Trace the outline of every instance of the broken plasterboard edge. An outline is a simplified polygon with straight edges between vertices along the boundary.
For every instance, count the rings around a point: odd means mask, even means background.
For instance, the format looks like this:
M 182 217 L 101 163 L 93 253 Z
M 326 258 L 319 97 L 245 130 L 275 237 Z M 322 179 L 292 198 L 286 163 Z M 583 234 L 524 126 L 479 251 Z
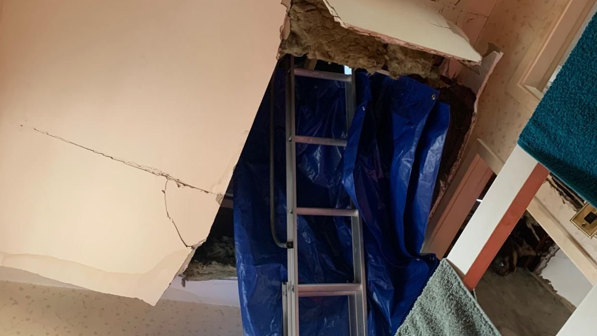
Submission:
M 281 55 L 286 54 L 340 64 L 357 69 L 364 69 L 371 73 L 384 69 L 394 78 L 405 75 L 419 75 L 425 78 L 432 78 L 436 76 L 433 66 L 435 55 L 397 45 L 390 45 L 373 36 L 362 34 L 346 28 L 336 21 L 322 0 L 293 0 L 292 5 L 288 13 L 290 20 L 290 33 L 287 39 L 282 41 L 279 51 Z
M 479 65 L 475 67 L 462 69 L 457 81 L 467 87 L 468 87 L 476 94 L 477 98 L 474 103 L 475 115 L 478 108 L 478 101 L 486 86 L 490 76 L 493 72 L 499 61 L 500 61 L 504 54 L 497 46 L 490 44 L 488 50 Z
M 166 180 L 163 191 L 167 215 L 175 227 L 182 241 L 185 246 L 195 248 L 203 243 L 209 234 L 215 217 L 219 208 L 218 195 L 205 194 L 193 189 L 178 185 L 174 182 Z M 214 202 L 218 206 L 205 207 L 204 208 L 197 205 Z
M 0 141 L 0 151 L 9 159 L 0 160 L 0 203 L 10 211 L 0 211 L 0 228 L 4 234 L 0 238 L 1 265 L 24 270 L 52 279 L 100 292 L 140 299 L 154 305 L 182 266 L 193 253 L 193 249 L 185 246 L 167 215 L 163 189 L 165 181 L 176 182 L 112 158 L 108 155 L 86 149 L 62 138 L 46 134 L 27 127 L 12 124 L 6 121 L 0 123 L 0 138 L 9 139 L 20 146 L 11 146 L 11 141 Z M 196 245 L 206 238 L 196 234 L 200 228 L 187 229 L 193 224 L 197 227 L 204 224 L 211 228 L 212 220 L 208 222 L 193 219 L 197 206 L 205 213 L 215 212 L 219 208 L 214 195 L 188 187 L 168 189 L 175 195 L 170 201 L 176 216 L 194 222 L 187 225 L 182 219 L 183 236 L 190 245 Z M 195 204 L 186 210 L 180 197 L 191 197 Z M 26 179 L 27 183 L 18 182 Z
M 355 0 L 322 0 L 335 20 L 343 27 L 361 34 L 372 36 L 386 43 L 400 46 L 433 54 L 460 61 L 468 65 L 477 65 L 481 60 L 481 56 L 471 45 L 463 32 L 444 18 L 426 2 L 407 0 L 377 0 L 373 1 Z M 401 23 L 401 16 L 405 20 L 407 24 Z M 441 35 L 434 38 L 430 38 L 434 34 Z
M 290 34 L 291 30 L 290 29 L 290 18 L 288 14 L 289 11 L 291 6 L 291 0 L 282 0 L 281 3 L 286 9 L 286 14 L 284 17 L 284 21 L 281 27 L 280 28 L 280 40 L 282 41 L 286 39 L 287 39 Z M 281 58 L 282 54 L 278 52 L 277 54 L 277 58 Z
M 472 90 L 476 97 L 473 106 L 474 111 L 472 116 L 471 125 L 463 141 L 462 147 L 449 173 L 445 186 L 441 187 L 429 215 L 430 219 L 434 214 L 440 204 L 444 195 L 450 186 L 464 158 L 466 152 L 469 148 L 469 142 L 474 130 L 476 122 L 478 110 L 478 102 L 491 74 L 492 74 L 497 64 L 503 56 L 503 52 L 497 47 L 492 47 L 483 58 L 479 66 L 471 68 L 464 68 L 460 74 L 458 81 L 462 85 Z
M 47 278 L 78 287 L 84 283 L 83 288 L 108 294 L 137 298 L 142 300 L 151 305 L 156 304 L 172 280 L 172 276 L 178 269 L 178 265 L 182 264 L 189 254 L 189 249 L 184 248 L 167 256 L 148 272 L 143 274 L 132 274 L 108 272 L 78 263 L 43 255 L 17 254 L 7 254 L 0 251 L 0 266 L 23 270 Z
M 455 176 L 457 168 L 458 169 L 463 158 L 474 129 L 478 112 L 478 102 L 486 86 L 490 76 L 501 59 L 504 54 L 500 49 L 494 46 L 495 48 L 490 49 L 483 58 L 479 66 L 474 68 L 464 68 L 461 73 L 461 77 L 459 77 L 459 81 L 462 85 L 471 89 L 475 93 L 476 97 L 474 104 L 473 120 L 471 122 L 471 127 L 463 142 L 463 145 L 455 164 L 450 173 L 450 176 Z

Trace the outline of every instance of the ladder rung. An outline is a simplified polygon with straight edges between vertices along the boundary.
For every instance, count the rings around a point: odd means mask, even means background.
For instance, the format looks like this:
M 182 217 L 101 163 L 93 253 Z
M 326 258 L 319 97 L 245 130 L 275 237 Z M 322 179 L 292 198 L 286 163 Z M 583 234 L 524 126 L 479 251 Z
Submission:
M 345 209 L 323 208 L 296 208 L 297 215 L 326 216 L 352 217 L 359 215 L 357 209 Z
M 336 146 L 347 146 L 347 140 L 342 139 L 326 138 L 317 137 L 303 136 L 296 135 L 294 140 L 298 143 L 305 144 L 321 145 Z
M 356 294 L 362 290 L 362 286 L 359 284 L 300 284 L 298 293 L 299 297 L 312 297 L 335 296 L 344 296 Z
M 336 81 L 351 82 L 352 80 L 352 76 L 339 73 L 330 72 L 322 71 L 317 71 L 301 68 L 295 68 L 294 73 L 296 76 L 323 79 Z

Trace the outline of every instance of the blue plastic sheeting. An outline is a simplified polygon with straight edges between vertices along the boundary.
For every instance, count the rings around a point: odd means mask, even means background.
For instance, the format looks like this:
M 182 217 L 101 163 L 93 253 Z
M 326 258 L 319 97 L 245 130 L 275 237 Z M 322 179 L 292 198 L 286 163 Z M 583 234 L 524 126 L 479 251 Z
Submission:
M 423 243 L 427 221 L 449 121 L 449 106 L 436 102 L 438 91 L 406 77 L 394 80 L 382 75 L 376 75 L 369 78 L 359 77 L 359 104 L 351 130 L 345 157 L 343 177 L 344 185 L 359 210 L 365 224 L 364 233 L 366 256 L 369 312 L 368 319 L 369 335 L 394 335 L 438 264 L 434 255 L 423 256 L 419 253 Z
M 347 208 L 352 198 L 361 212 L 364 222 L 369 314 L 368 321 L 369 335 L 393 335 L 438 263 L 433 256 L 420 256 L 419 251 L 422 243 L 449 118 L 449 107 L 435 102 L 438 92 L 409 78 L 393 80 L 381 75 L 358 73 L 357 92 L 358 108 L 350 132 L 349 143 L 346 149 L 332 146 L 297 145 L 297 197 L 298 207 Z M 234 178 L 234 213 L 236 256 L 244 334 L 258 336 L 282 335 L 282 308 L 281 283 L 286 280 L 286 251 L 273 244 L 269 225 L 269 94 L 266 93 L 236 168 Z M 344 283 L 352 281 L 351 227 L 348 218 L 298 216 L 298 237 L 299 283 Z M 346 138 L 344 83 L 308 78 L 296 78 L 297 134 L 321 137 Z M 348 335 L 348 300 L 344 297 L 328 298 L 301 298 L 299 302 L 301 335 Z M 285 239 L 286 226 L 285 171 L 284 75 L 278 71 L 275 80 L 275 179 L 276 229 L 281 239 Z

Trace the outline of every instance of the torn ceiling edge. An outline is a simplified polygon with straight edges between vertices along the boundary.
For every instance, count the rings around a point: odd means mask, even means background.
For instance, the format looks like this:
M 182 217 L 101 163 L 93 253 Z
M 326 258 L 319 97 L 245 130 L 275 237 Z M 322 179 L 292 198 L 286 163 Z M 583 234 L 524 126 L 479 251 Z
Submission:
M 277 1 L 265 2 L 261 0 L 168 2 L 157 0 L 108 0 L 83 3 L 77 0 L 57 0 L 50 3 L 44 0 L 0 0 L 3 6 L 0 15 L 0 117 L 0 264 L 96 291 L 140 299 L 153 304 L 192 258 L 193 248 L 205 241 L 247 136 L 275 65 L 286 8 Z M 230 99 L 233 78 L 243 78 L 243 85 L 234 86 L 234 99 Z M 229 67 L 238 60 L 240 49 L 247 67 Z M 204 13 L 228 13 L 224 17 Z
M 388 14 L 393 22 L 397 22 L 399 17 L 404 15 L 399 11 L 401 2 L 397 6 L 391 6 L 393 11 L 385 12 L 375 8 L 375 3 L 380 3 L 380 0 L 363 4 L 358 1 L 330 0 L 293 0 L 288 11 L 288 18 L 282 34 L 283 39 L 280 49 L 280 54 L 288 53 L 297 56 L 305 55 L 309 58 L 346 65 L 353 68 L 361 68 L 373 73 L 386 68 L 390 76 L 397 77 L 401 75 L 416 74 L 427 78 L 436 76 L 433 67 L 434 55 L 460 60 L 468 65 L 478 64 L 481 58 L 463 35 L 454 31 L 458 28 L 444 20 L 441 15 L 421 6 L 411 4 L 405 7 L 435 22 L 429 23 L 425 26 L 440 33 L 428 43 L 423 39 L 418 39 L 419 43 L 413 43 L 414 37 L 404 41 L 397 29 L 384 29 L 384 27 L 357 20 L 356 24 L 350 23 L 353 16 L 349 14 L 362 6 L 373 12 L 371 18 L 388 20 Z M 346 14 L 347 12 L 348 20 L 338 13 L 338 4 Z M 455 49 L 465 48 L 466 52 L 462 54 L 454 53 Z M 437 45 L 437 40 L 443 40 L 443 48 Z
M 458 27 L 441 16 L 439 6 L 429 1 L 411 0 L 323 0 L 334 17 L 343 27 L 374 36 L 389 44 L 394 44 L 457 60 L 470 65 L 478 64 L 481 60 L 481 55 L 471 46 L 467 37 Z
M 163 194 L 166 178 L 132 167 L 38 132 L 20 127 L 11 127 L 0 123 L 1 136 L 21 144 L 16 148 L 0 145 L 0 152 L 13 159 L 0 161 L 0 204 L 11 211 L 0 211 L 0 265 L 23 270 L 66 283 L 105 293 L 136 298 L 155 304 L 184 264 L 193 256 L 193 249 L 184 245 L 197 246 L 207 237 L 218 206 L 213 195 L 172 183 L 167 190 L 167 205 Z M 11 183 L 24 169 L 29 183 Z M 167 217 L 166 206 L 176 222 L 176 227 Z M 52 163 L 46 163 L 44 158 L 53 158 Z
M 133 274 L 113 272 L 109 272 L 72 261 L 64 260 L 45 255 L 19 254 L 7 254 L 0 251 L 0 266 L 22 270 L 71 285 L 80 286 L 84 288 L 108 294 L 142 299 L 144 301 L 152 305 L 156 304 L 173 279 L 173 275 L 186 258 L 189 252 L 188 250 L 180 250 L 164 257 L 154 268 L 145 273 Z
M 476 122 L 478 111 L 478 102 L 482 93 L 486 86 L 490 75 L 492 74 L 499 61 L 501 60 L 503 53 L 497 46 L 490 44 L 488 49 L 479 65 L 475 67 L 463 69 L 456 81 L 460 84 L 472 90 L 476 98 L 473 105 L 474 112 L 473 113 L 470 127 L 465 136 L 461 147 L 458 153 L 455 161 L 451 167 L 448 175 L 444 179 L 440 181 L 437 187 L 437 193 L 431 210 L 429 216 L 431 218 L 437 209 L 445 193 L 455 176 L 461 164 L 465 153 L 468 148 L 468 144 L 473 133 Z

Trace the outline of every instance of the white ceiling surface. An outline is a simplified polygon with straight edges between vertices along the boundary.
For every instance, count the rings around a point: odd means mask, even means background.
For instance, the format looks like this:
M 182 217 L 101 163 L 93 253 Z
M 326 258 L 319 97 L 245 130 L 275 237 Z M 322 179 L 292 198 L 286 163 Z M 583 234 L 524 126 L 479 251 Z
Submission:
M 228 306 L 240 307 L 240 302 L 238 290 L 238 281 L 235 279 L 200 281 L 187 281 L 184 287 L 179 276 L 171 284 L 162 297 L 162 299 L 179 301 L 203 303 L 208 304 Z
M 204 0 L 115 0 L 93 1 L 65 0 L 0 0 L 0 240 L 0 265 L 24 270 L 66 283 L 106 293 L 139 298 L 153 304 L 158 300 L 192 251 L 187 245 L 197 245 L 206 238 L 219 206 L 217 199 L 225 190 L 276 62 L 280 27 L 284 21 L 285 7 L 275 0 L 208 1 Z

